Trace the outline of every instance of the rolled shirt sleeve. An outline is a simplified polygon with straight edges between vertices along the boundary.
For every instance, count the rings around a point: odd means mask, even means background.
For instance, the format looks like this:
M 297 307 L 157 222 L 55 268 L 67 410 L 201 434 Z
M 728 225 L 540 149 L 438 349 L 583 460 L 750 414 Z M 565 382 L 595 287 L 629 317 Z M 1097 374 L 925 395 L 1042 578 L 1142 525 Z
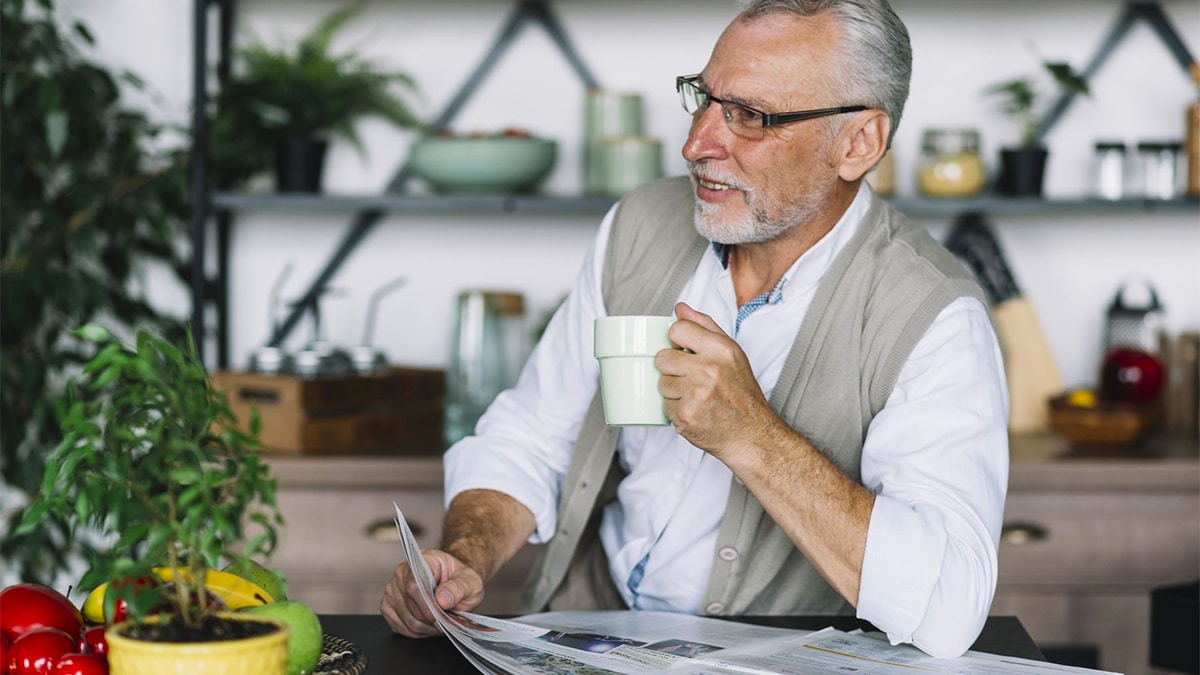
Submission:
M 612 209 L 603 220 L 570 294 L 555 313 L 526 363 L 514 388 L 502 392 L 479 420 L 475 434 L 455 443 L 444 456 L 446 506 L 463 490 L 488 489 L 503 492 L 528 507 L 535 517 L 537 526 L 530 543 L 545 543 L 555 531 L 558 496 L 584 416 L 598 386 L 599 368 L 593 354 L 593 319 L 605 313 L 600 285 L 601 266 L 614 213 Z
M 944 309 L 911 354 L 885 407 L 871 423 L 862 454 L 862 480 L 877 495 L 868 531 L 856 614 L 885 632 L 893 644 L 912 643 L 933 656 L 960 656 L 977 638 L 989 611 L 997 580 L 997 552 L 1008 474 L 1007 395 L 999 347 L 985 307 L 977 299 L 959 299 Z

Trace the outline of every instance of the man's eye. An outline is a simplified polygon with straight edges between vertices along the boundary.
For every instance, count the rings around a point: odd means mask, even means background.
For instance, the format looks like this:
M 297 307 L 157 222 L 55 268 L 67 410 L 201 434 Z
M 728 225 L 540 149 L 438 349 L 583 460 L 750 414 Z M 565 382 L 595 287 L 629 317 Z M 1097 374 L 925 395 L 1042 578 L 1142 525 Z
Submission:
M 727 104 L 726 111 L 730 122 L 748 126 L 754 126 L 761 125 L 761 115 L 757 112 L 736 104 Z

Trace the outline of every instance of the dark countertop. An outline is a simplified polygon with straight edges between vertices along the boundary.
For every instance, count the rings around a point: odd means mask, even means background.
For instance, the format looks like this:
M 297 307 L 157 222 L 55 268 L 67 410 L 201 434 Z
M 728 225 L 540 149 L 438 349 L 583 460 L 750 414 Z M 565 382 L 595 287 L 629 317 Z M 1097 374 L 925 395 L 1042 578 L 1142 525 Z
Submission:
M 323 632 L 352 642 L 367 655 L 367 673 L 414 672 L 413 666 L 419 664 L 421 673 L 431 675 L 474 675 L 479 671 L 465 659 L 446 638 L 413 639 L 393 634 L 380 615 L 321 615 Z M 972 650 L 1044 661 L 1042 654 L 1015 616 L 993 616 L 988 619 Z M 806 616 L 802 617 L 740 617 L 733 619 L 761 625 L 810 630 L 815 630 L 831 626 L 840 630 L 873 629 L 870 624 L 845 616 Z

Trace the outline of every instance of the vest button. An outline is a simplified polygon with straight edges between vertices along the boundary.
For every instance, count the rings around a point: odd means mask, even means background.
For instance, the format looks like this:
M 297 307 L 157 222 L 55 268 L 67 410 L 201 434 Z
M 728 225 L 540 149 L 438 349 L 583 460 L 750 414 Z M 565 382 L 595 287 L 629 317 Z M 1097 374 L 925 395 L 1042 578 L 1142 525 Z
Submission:
M 724 609 L 724 604 L 720 602 L 712 602 L 705 607 L 705 613 L 712 615 L 718 615 L 722 613 Z
M 718 556 L 722 561 L 731 562 L 738 558 L 738 551 L 732 547 L 723 547 L 718 551 Z

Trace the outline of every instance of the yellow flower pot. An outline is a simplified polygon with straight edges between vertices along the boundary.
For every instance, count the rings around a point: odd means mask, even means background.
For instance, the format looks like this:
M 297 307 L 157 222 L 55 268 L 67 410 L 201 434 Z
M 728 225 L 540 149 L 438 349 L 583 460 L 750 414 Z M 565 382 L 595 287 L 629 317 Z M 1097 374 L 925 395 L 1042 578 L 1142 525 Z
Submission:
M 222 613 L 218 616 L 240 621 L 255 621 L 269 623 L 280 629 L 266 635 L 236 640 L 205 642 L 169 643 L 133 639 L 121 634 L 133 621 L 115 625 L 106 630 L 110 675 L 285 675 L 288 655 L 287 647 L 288 631 L 286 626 L 264 618 L 233 613 Z M 151 617 L 145 620 L 153 621 L 158 617 Z

